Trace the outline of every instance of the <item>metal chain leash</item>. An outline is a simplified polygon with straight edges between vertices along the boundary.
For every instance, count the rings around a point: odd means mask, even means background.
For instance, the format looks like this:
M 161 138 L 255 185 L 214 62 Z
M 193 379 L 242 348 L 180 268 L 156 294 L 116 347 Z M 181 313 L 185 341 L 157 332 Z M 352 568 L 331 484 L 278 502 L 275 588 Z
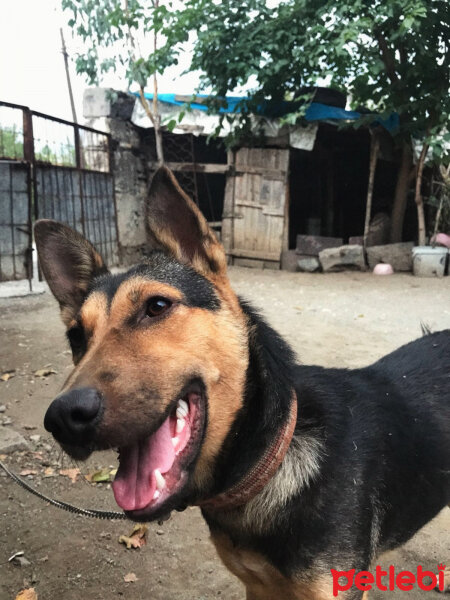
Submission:
M 0 466 L 10 478 L 23 488 L 34 495 L 56 507 L 69 512 L 89 517 L 107 520 L 127 520 L 128 518 L 124 513 L 112 511 L 106 511 L 91 509 L 85 509 L 77 507 L 62 501 L 52 499 L 38 491 L 27 483 L 17 475 L 8 469 L 4 463 L 0 460 Z

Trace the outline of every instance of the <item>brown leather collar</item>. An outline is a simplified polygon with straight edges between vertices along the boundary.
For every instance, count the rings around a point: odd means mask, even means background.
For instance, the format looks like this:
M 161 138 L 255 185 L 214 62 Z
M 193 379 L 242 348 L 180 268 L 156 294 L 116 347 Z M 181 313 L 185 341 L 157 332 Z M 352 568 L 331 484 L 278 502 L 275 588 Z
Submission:
M 201 508 L 212 509 L 231 509 L 245 504 L 260 492 L 274 475 L 284 458 L 291 442 L 297 421 L 297 397 L 293 390 L 289 415 L 286 421 L 280 429 L 277 436 L 268 447 L 262 457 L 252 468 L 245 477 L 229 489 L 220 494 L 197 503 Z

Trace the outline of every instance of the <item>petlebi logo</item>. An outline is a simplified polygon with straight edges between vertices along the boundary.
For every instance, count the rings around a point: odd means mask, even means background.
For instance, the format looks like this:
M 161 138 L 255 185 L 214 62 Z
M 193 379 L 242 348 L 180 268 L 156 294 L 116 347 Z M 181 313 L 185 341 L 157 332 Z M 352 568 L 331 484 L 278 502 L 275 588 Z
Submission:
M 353 586 L 361 591 L 371 591 L 374 587 L 382 591 L 393 591 L 396 589 L 403 591 L 411 591 L 415 586 L 424 591 L 430 591 L 436 589 L 443 592 L 445 588 L 444 573 L 446 566 L 440 563 L 437 567 L 437 573 L 430 571 L 424 570 L 422 566 L 418 565 L 416 573 L 409 571 L 401 571 L 397 573 L 394 566 L 389 566 L 387 570 L 383 570 L 380 566 L 376 566 L 375 573 L 367 571 L 362 571 L 358 572 L 354 569 L 347 571 L 338 571 L 331 568 L 331 572 L 333 579 L 333 594 L 336 598 L 340 592 L 349 591 Z

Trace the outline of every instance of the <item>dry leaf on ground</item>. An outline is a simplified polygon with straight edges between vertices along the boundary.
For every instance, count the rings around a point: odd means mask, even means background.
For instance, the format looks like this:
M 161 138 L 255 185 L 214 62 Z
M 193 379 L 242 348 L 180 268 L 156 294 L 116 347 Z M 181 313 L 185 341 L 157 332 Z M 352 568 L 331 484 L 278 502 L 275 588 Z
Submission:
M 125 544 L 127 549 L 136 548 L 140 548 L 145 545 L 146 545 L 147 541 L 148 528 L 146 525 L 142 525 L 136 524 L 133 529 L 129 536 L 121 535 L 119 538 L 119 543 Z
M 15 376 L 15 369 L 4 372 L 0 377 L 0 380 L 6 382 Z
M 80 475 L 80 469 L 78 468 L 71 468 L 69 469 L 63 469 L 59 471 L 59 474 L 66 477 L 70 478 L 71 482 L 74 483 L 76 482 L 78 475 Z
M 135 573 L 130 572 L 124 576 L 124 581 L 127 583 L 131 582 L 135 582 L 137 581 L 137 577 Z
M 28 589 L 23 590 L 16 596 L 15 600 L 38 600 L 38 596 L 34 588 L 30 588 Z
M 51 368 L 42 368 L 44 369 L 39 369 L 34 372 L 34 376 L 43 378 L 53 374 L 57 374 L 57 371 Z
M 44 477 L 55 477 L 56 475 L 53 468 L 51 467 L 47 467 L 44 471 Z
M 38 472 L 37 470 L 29 469 L 24 469 L 18 473 L 22 476 L 32 475 L 36 475 Z

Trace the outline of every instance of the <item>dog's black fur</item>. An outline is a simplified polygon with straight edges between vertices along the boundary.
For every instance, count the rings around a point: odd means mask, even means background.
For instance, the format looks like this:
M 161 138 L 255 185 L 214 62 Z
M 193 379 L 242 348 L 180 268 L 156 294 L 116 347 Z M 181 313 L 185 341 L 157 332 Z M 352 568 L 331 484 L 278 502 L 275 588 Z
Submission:
M 218 377 L 209 379 L 209 405 L 205 407 L 203 437 L 198 436 L 198 446 L 207 447 L 211 406 L 215 408 L 223 429 L 210 435 L 221 441 L 203 485 L 188 483 L 194 478 L 198 454 L 186 471 L 188 484 L 161 507 L 162 511 L 210 500 L 245 479 L 288 421 L 294 389 L 298 400 L 298 414 L 294 437 L 285 459 L 266 487 L 242 506 L 217 510 L 204 504 L 202 510 L 223 560 L 240 552 L 252 552 L 251 567 L 228 565 L 247 585 L 248 597 L 274 600 L 260 583 L 262 572 L 273 590 L 283 588 L 286 598 L 330 599 L 330 569 L 365 570 L 379 553 L 402 544 L 450 502 L 450 330 L 430 334 L 404 346 L 369 367 L 351 370 L 298 365 L 288 344 L 245 302 L 236 298 L 226 277 L 226 256 L 194 204 L 186 198 L 166 168 L 154 175 L 148 210 L 150 228 L 160 247 L 142 264 L 121 275 L 109 275 L 92 246 L 78 234 L 57 223 L 42 221 L 35 228 L 41 266 L 60 306 L 74 352 L 75 369 L 61 398 L 68 400 L 88 387 L 103 402 L 99 418 L 92 424 L 87 451 L 129 444 L 129 430 L 145 439 L 159 428 L 174 406 L 147 391 L 166 384 L 167 373 L 150 370 L 158 357 L 158 342 L 167 330 L 173 356 L 180 358 L 180 368 L 174 363 L 169 374 L 188 371 L 196 349 L 187 330 L 195 320 L 197 338 L 202 344 L 205 337 L 215 354 Z M 83 329 L 82 307 L 97 293 L 99 303 L 91 302 L 91 313 L 97 311 L 106 324 L 120 286 L 135 281 L 144 291 L 134 297 L 132 310 L 123 308 L 120 337 L 116 328 L 108 343 L 92 345 Z M 147 346 L 143 345 L 142 323 L 136 328 L 136 314 L 146 313 L 146 285 L 161 282 L 180 292 L 182 313 L 190 317 L 182 322 L 176 309 L 154 328 L 150 322 L 145 325 Z M 66 440 L 58 419 L 54 434 L 63 445 L 74 440 Z M 159 510 L 135 515 L 140 519 L 161 517 Z M 117 339 L 131 341 L 130 345 L 118 350 Z M 345 596 L 348 600 L 362 597 L 357 590 Z M 121 377 L 126 389 L 113 386 Z M 63 405 L 59 396 L 50 411 Z M 126 375 L 132 370 L 140 386 Z M 221 367 L 225 355 L 231 368 Z M 225 410 L 227 401 L 238 408 Z
M 320 437 L 323 449 L 319 476 L 292 498 L 278 516 L 276 529 L 266 534 L 257 534 L 233 527 L 226 528 L 237 547 L 248 547 L 264 555 L 287 577 L 312 567 L 318 557 L 328 562 L 330 568 L 343 562 L 358 570 L 367 569 L 375 555 L 405 542 L 450 502 L 450 330 L 432 334 L 405 345 L 367 368 L 352 370 L 295 365 L 289 345 L 243 302 L 244 311 L 250 316 L 253 327 L 245 412 L 234 425 L 228 439 L 229 448 L 223 454 L 217 482 L 219 489 L 230 486 L 248 470 L 255 459 L 255 453 L 266 445 L 273 429 L 288 409 L 292 384 L 297 392 L 299 410 L 295 436 L 311 435 Z M 223 530 L 223 522 L 207 512 L 204 516 L 213 532 Z

